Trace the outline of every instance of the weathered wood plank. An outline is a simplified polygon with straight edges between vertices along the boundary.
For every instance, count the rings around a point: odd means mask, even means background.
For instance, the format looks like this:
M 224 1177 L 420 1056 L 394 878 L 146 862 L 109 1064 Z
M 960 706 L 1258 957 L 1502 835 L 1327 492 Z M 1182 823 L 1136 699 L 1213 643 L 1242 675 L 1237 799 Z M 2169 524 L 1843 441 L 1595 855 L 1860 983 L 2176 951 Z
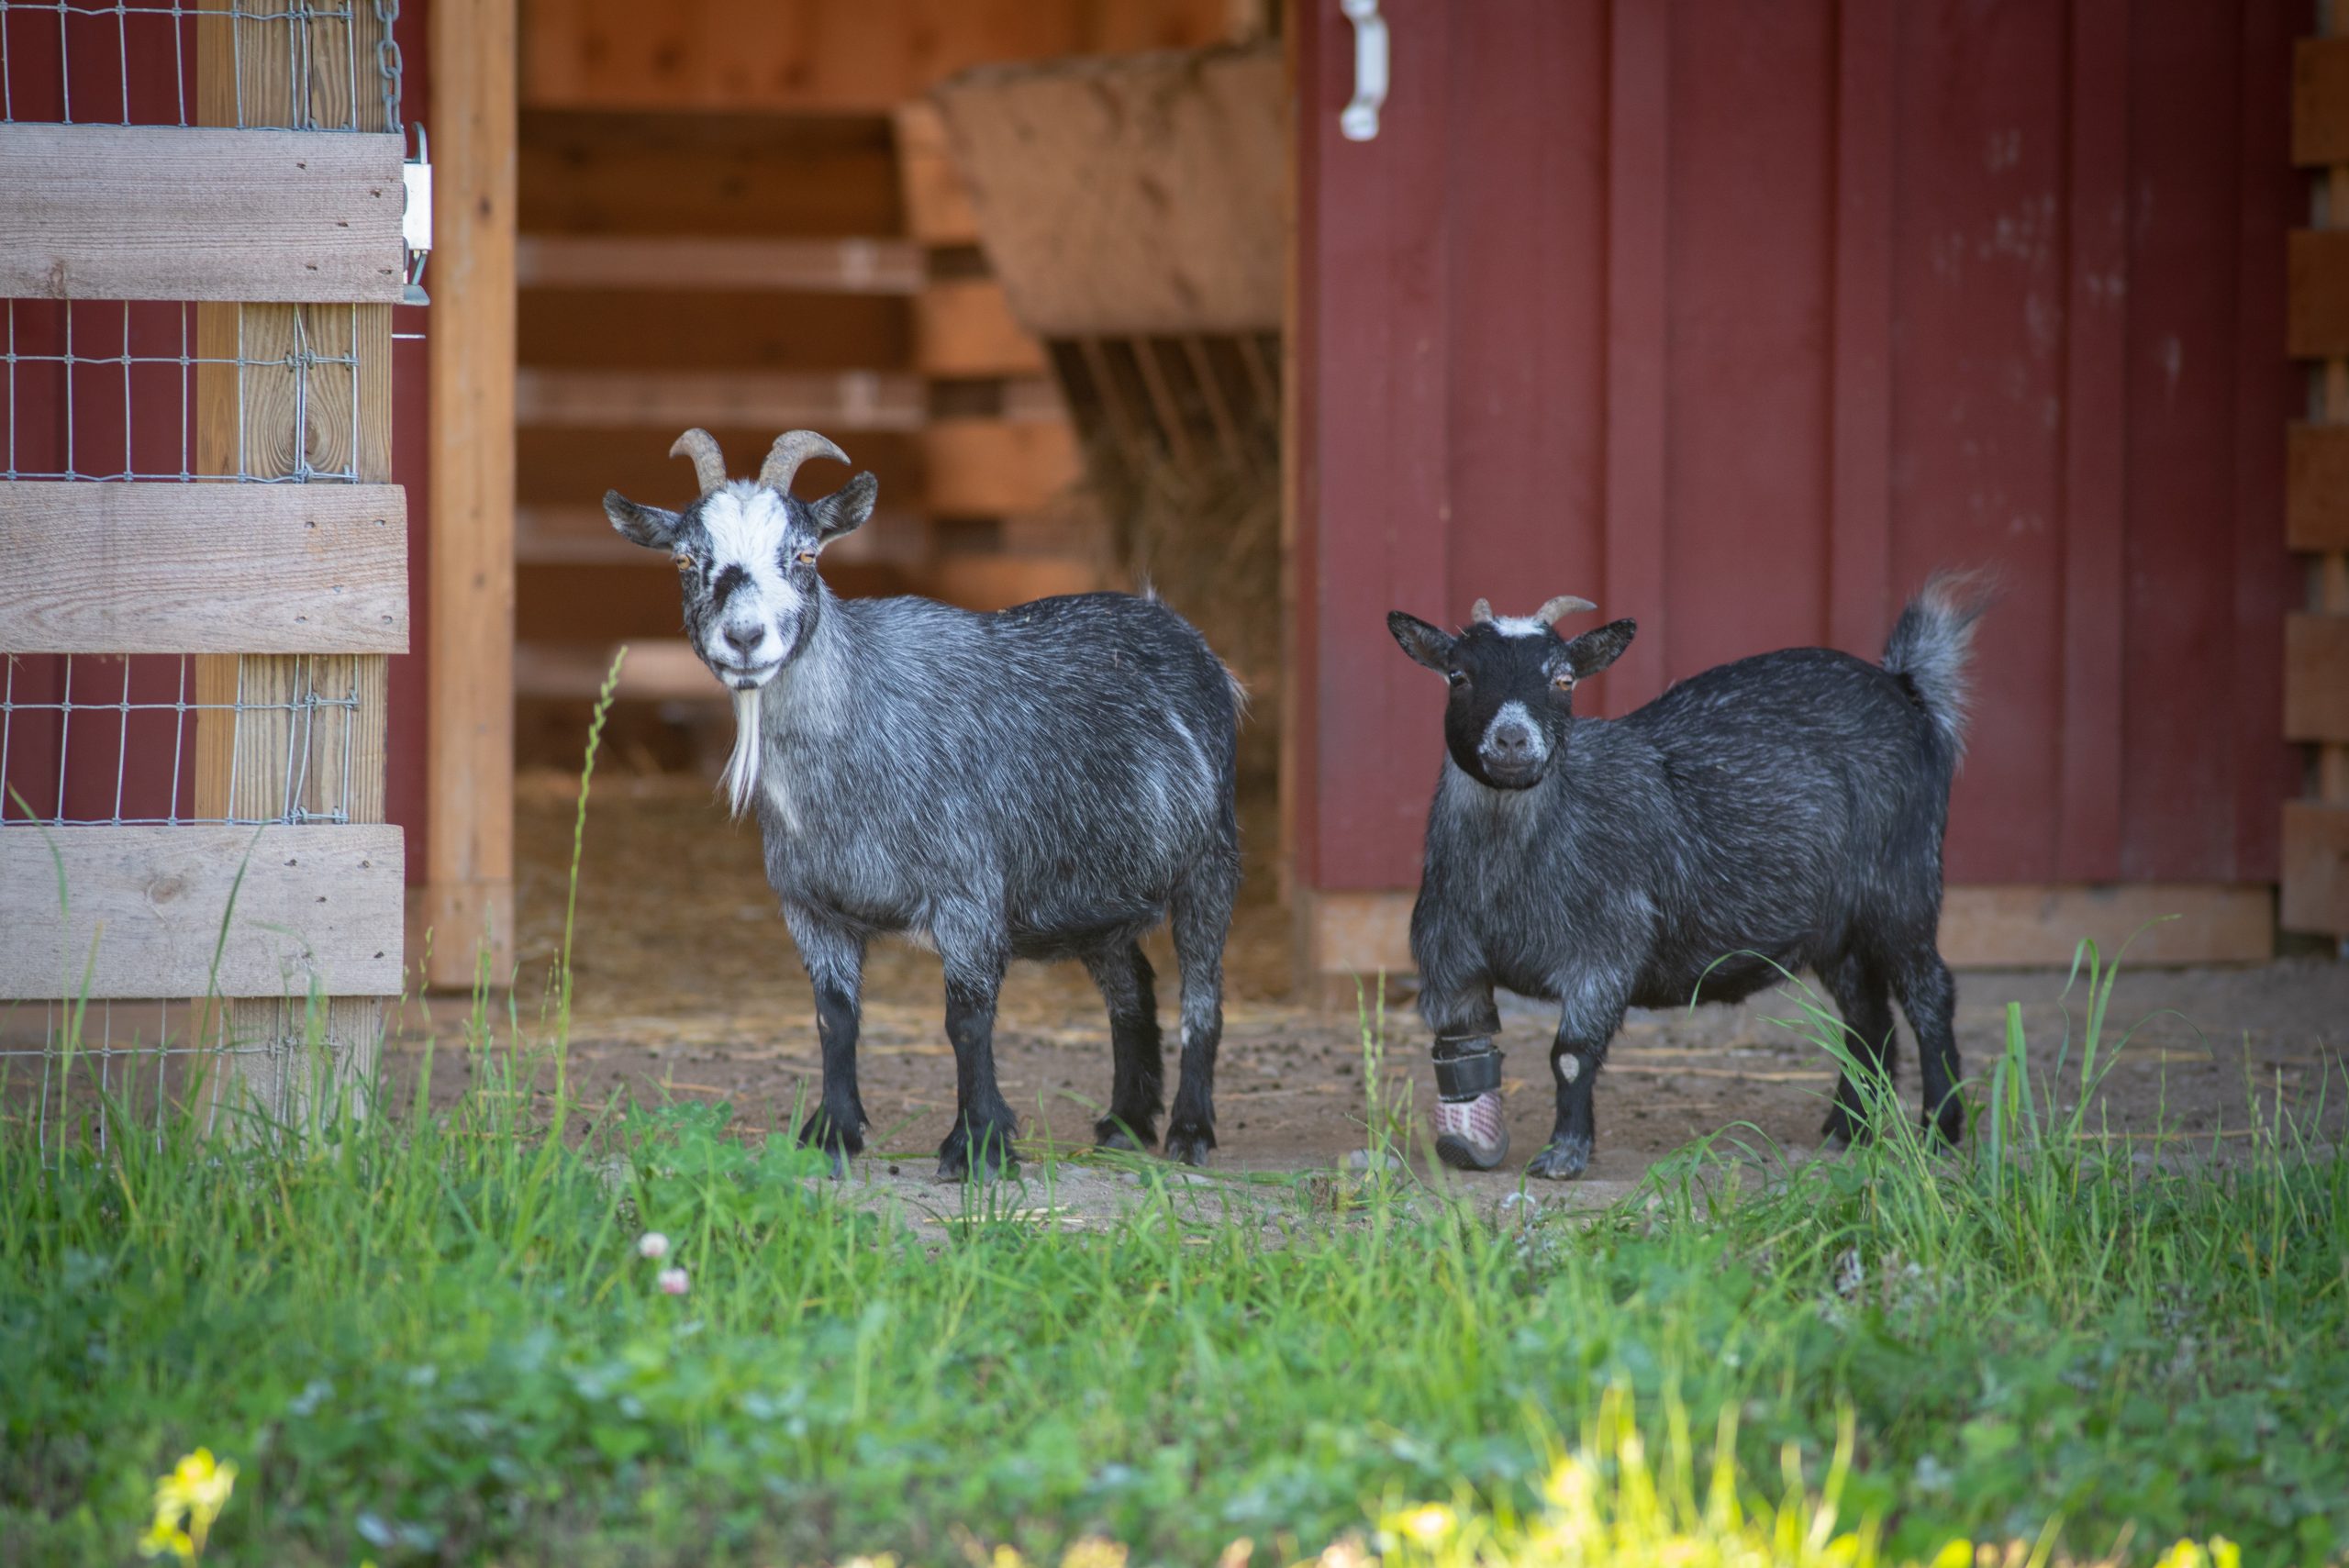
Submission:
M 0 651 L 222 653 L 400 653 L 409 646 L 405 494 L 394 485 L 94 484 L 63 483 L 0 483 Z
M 2287 543 L 2291 550 L 2315 552 L 2349 550 L 2349 424 L 2294 423 L 2288 430 L 2287 465 Z
M 510 973 L 513 949 L 513 680 L 515 593 L 513 513 L 516 492 L 518 140 L 518 0 L 436 0 L 429 20 L 436 142 L 444 169 L 436 187 L 435 323 L 430 343 L 431 407 L 430 642 L 429 662 L 427 879 L 419 893 L 420 917 L 431 933 L 427 984 L 470 984 L 481 962 L 500 981 Z
M 2349 227 L 2338 229 L 2304 229 L 2292 231 L 2288 239 L 2287 352 L 2296 358 L 2324 358 L 2349 355 Z
M 518 283 L 520 287 L 722 291 L 771 290 L 784 292 L 914 295 L 923 288 L 926 268 L 920 246 L 905 240 L 866 239 L 732 239 L 588 235 L 520 237 L 516 253 Z
M 927 375 L 943 378 L 1041 375 L 1048 367 L 1042 344 L 1015 320 L 1001 285 L 989 278 L 940 280 L 921 291 L 915 299 L 916 364 Z
M 898 172 L 908 235 L 928 246 L 965 246 L 978 244 L 979 230 L 963 180 L 948 146 L 942 119 L 933 103 L 918 99 L 897 106 L 894 116 Z
M 2273 956 L 2276 922 L 2274 894 L 2265 884 L 2140 884 L 2121 885 L 1992 884 L 1952 886 L 1945 895 L 1938 944 L 1947 962 L 1957 968 L 2052 967 L 2069 964 L 2079 940 L 2091 937 L 2109 958 L 2127 941 L 2129 962 L 2140 965 L 2264 962 Z M 1305 927 L 1307 967 L 1319 975 L 1405 975 L 1413 970 L 1408 932 L 1413 893 L 1400 890 L 1312 894 Z
M 920 377 L 897 373 L 685 372 L 585 372 L 526 370 L 516 373 L 514 419 L 524 428 L 644 428 L 674 432 L 688 428 L 814 428 L 829 432 L 918 429 L 927 419 L 927 396 Z
M 2299 613 L 2286 617 L 2284 736 L 2288 740 L 2349 743 L 2349 614 Z
M 991 517 L 1022 512 L 1043 506 L 1082 475 L 1081 461 L 1072 426 L 1061 421 L 973 419 L 938 420 L 921 433 L 927 504 L 933 516 Z
M 2349 38 L 2329 37 L 2298 39 L 2294 45 L 2292 159 L 2297 166 L 2307 167 L 2349 161 Z
M 405 854 L 400 828 L 380 825 L 24 828 L 0 831 L 0 997 L 148 998 L 173 995 L 259 998 L 391 995 L 401 991 L 400 929 Z
M 2294 800 L 2284 803 L 2281 852 L 2282 873 L 2279 923 L 2286 930 L 2349 935 L 2349 806 L 2315 800 Z
M 403 290 L 401 139 L 398 136 L 202 128 L 0 124 L 0 295 L 36 298 L 296 302 L 394 302 Z

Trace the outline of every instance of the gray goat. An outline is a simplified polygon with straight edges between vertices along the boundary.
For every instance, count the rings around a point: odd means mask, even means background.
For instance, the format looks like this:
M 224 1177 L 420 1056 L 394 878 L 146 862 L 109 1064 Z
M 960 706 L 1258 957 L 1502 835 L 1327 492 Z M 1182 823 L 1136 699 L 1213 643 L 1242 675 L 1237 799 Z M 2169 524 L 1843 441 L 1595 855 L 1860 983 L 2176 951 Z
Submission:
M 935 948 L 944 960 L 946 1029 L 957 1060 L 957 1116 L 940 1152 L 942 1176 L 1008 1167 L 1017 1122 L 996 1086 L 991 1039 L 999 990 L 1009 960 L 1078 958 L 1108 1005 L 1113 1054 L 1112 1091 L 1098 1141 L 1132 1147 L 1153 1141 L 1163 1090 L 1152 971 L 1138 939 L 1169 917 L 1181 969 L 1182 1059 L 1165 1152 L 1197 1165 L 1215 1144 L 1211 1082 L 1221 1027 L 1221 958 L 1240 875 L 1234 802 L 1237 689 L 1197 630 L 1155 599 L 1105 593 L 1052 598 L 978 615 L 915 597 L 843 600 L 829 592 L 816 568 L 820 551 L 871 516 L 878 483 L 867 473 L 814 502 L 788 495 L 795 471 L 809 456 L 848 462 L 823 436 L 797 430 L 778 438 L 756 481 L 729 481 L 716 440 L 696 428 L 671 449 L 694 462 L 701 495 L 674 513 L 607 493 L 609 519 L 632 542 L 672 552 L 682 579 L 685 628 L 699 656 L 734 694 L 739 728 L 725 783 L 736 815 L 755 805 L 769 879 L 816 993 L 822 1065 L 822 1101 L 799 1135 L 841 1160 L 861 1151 L 865 1123 L 854 1071 L 863 962 L 869 938 L 895 932 Z
M 1926 1123 L 1953 1143 L 1963 1134 L 1951 976 L 1936 948 L 1948 792 L 1962 749 L 1971 627 L 1987 602 L 1970 577 L 1932 578 L 1893 627 L 1880 668 L 1840 651 L 1809 647 L 1762 654 L 1705 671 L 1617 721 L 1575 717 L 1573 689 L 1620 657 L 1636 630 L 1625 618 L 1565 641 L 1551 624 L 1587 601 L 1555 598 L 1534 617 L 1495 617 L 1484 600 L 1458 636 L 1397 611 L 1387 619 L 1404 651 L 1449 681 L 1445 760 L 1428 823 L 1423 879 L 1410 929 L 1423 1017 L 1436 1037 L 1439 1152 L 1450 1164 L 1488 1170 L 1505 1156 L 1494 987 L 1561 1004 L 1550 1060 L 1556 1086 L 1555 1129 L 1529 1173 L 1567 1179 L 1585 1170 L 1594 1147 L 1594 1080 L 1626 1008 L 1739 999 L 1798 968 L 1816 971 L 1844 1017 L 1857 1061 L 1890 1071 L 1896 995 L 1920 1043 Z M 1827 1118 L 1827 1134 L 1846 1141 L 1861 1133 L 1861 1095 L 1846 1074 Z

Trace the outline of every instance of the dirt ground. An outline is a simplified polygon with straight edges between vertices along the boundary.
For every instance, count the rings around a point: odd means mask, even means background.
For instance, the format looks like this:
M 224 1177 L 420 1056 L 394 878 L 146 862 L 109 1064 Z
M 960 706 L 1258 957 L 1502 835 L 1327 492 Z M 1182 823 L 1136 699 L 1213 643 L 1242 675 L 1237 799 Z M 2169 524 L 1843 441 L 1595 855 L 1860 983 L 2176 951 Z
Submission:
M 763 878 L 754 828 L 727 821 L 705 784 L 674 774 L 606 775 L 596 781 L 578 888 L 571 1072 L 580 1093 L 731 1100 L 749 1127 L 787 1127 L 795 1105 L 816 1097 L 818 1064 L 810 992 Z M 2224 1146 L 2282 1099 L 2305 1122 L 2337 1139 L 2349 1100 L 2349 963 L 2301 959 L 2259 966 L 2124 973 L 2113 1006 L 2117 1023 L 2136 1026 L 2091 1123 L 2132 1139 L 2163 1128 Z M 1817 1048 L 1765 1018 L 1791 1009 L 1766 995 L 1743 1006 L 1633 1015 L 1610 1052 L 1598 1095 L 1599 1149 L 1574 1202 L 1625 1192 L 1658 1156 L 1735 1123 L 1751 1123 L 1793 1155 L 1813 1151 L 1834 1071 Z M 1329 1170 L 1365 1143 L 1364 1033 L 1353 1011 L 1333 1017 L 1289 994 L 1287 915 L 1273 901 L 1271 866 L 1255 862 L 1228 952 L 1227 1024 L 1217 1083 L 1220 1172 Z M 903 944 L 883 943 L 870 955 L 859 1073 L 874 1132 L 859 1179 L 927 1184 L 952 1107 L 952 1054 L 943 1037 L 939 960 Z M 1030 1139 L 1082 1148 L 1107 1094 L 1110 1063 L 1102 1006 L 1079 966 L 1017 966 L 1006 988 L 996 1040 L 1000 1081 Z M 527 774 L 517 795 L 520 973 L 513 1006 L 528 1029 L 537 1018 L 562 931 L 576 785 L 569 777 Z M 2035 1061 L 2050 1064 L 2065 1030 L 2061 972 L 1970 972 L 1959 975 L 1958 1037 L 1967 1069 L 1985 1070 L 2002 1045 L 2007 1003 L 2020 1002 Z M 1535 1003 L 1504 1004 L 1512 1157 L 1506 1171 L 1468 1184 L 1505 1192 L 1548 1134 L 1553 1108 L 1544 1067 L 1551 1017 Z M 1399 995 L 1386 1016 L 1385 1075 L 1425 1108 L 1435 1093 L 1417 1021 Z M 409 1008 L 393 1045 L 395 1076 L 412 1067 L 427 1032 L 452 1039 L 463 1004 L 439 997 Z M 1163 1016 L 1171 1019 L 1174 960 L 1162 938 L 1152 942 Z M 1273 826 L 1251 819 L 1252 860 L 1264 862 Z M 1905 1099 L 1918 1093 L 1905 1028 L 1900 1077 Z

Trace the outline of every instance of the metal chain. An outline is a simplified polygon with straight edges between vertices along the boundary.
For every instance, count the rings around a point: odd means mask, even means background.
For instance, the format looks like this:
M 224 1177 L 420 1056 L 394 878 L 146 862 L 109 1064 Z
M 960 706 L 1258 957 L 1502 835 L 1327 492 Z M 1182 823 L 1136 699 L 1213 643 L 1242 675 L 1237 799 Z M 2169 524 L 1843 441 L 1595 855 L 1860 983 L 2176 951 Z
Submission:
M 403 61 L 400 49 L 394 38 L 394 27 L 400 11 L 400 0 L 373 0 L 374 14 L 383 28 L 377 49 L 377 61 L 381 81 L 386 129 L 404 136 L 401 110 Z

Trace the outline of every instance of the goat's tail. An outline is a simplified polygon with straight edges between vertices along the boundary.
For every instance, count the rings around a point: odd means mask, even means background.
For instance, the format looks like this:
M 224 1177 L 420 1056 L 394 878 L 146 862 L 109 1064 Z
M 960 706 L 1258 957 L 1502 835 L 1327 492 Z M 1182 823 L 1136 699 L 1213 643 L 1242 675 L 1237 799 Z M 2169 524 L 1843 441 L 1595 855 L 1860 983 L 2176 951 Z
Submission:
M 1908 685 L 1945 741 L 1953 762 L 1963 751 L 1969 695 L 1968 671 L 1974 624 L 1996 597 L 1996 584 L 1986 572 L 1946 571 L 1934 573 L 1904 608 L 1888 637 L 1882 666 Z

